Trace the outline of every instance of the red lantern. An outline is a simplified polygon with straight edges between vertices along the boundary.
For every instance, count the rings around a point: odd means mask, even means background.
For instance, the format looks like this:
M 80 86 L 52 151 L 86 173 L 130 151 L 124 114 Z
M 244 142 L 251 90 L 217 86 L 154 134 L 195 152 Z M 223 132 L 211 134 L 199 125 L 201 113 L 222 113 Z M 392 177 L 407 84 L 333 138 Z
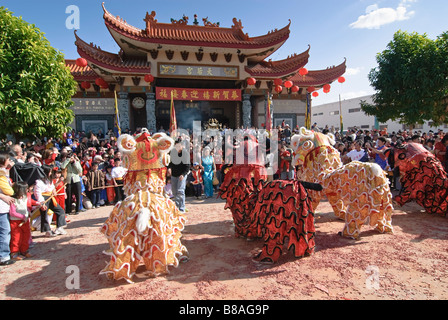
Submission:
M 293 86 L 293 82 L 288 80 L 288 82 L 287 80 L 284 84 L 286 88 L 291 88 Z
M 345 77 L 342 77 L 342 76 L 338 78 L 338 82 L 340 83 L 344 83 L 346 81 Z
M 274 83 L 276 86 L 281 86 L 282 84 L 282 79 L 276 79 L 275 78 Z
M 328 89 L 323 89 L 323 92 L 327 94 L 331 91 Z
M 108 83 L 104 81 L 104 83 L 103 83 L 99 86 L 103 89 L 108 89 L 109 87 Z
M 316 89 L 314 86 L 311 86 L 307 88 L 307 91 L 310 93 L 314 92 Z
M 314 97 L 318 97 L 319 95 L 320 94 L 316 91 L 312 93 L 313 98 Z
M 149 83 L 152 83 L 154 80 L 154 76 L 150 74 L 146 74 L 144 77 L 144 80 Z
M 106 84 L 107 85 L 106 81 L 105 80 L 101 78 L 97 78 L 95 81 L 95 84 L 99 86 L 102 86 Z
M 323 87 L 324 91 L 328 91 L 329 92 L 331 88 L 331 85 L 329 84 L 325 84 Z
M 250 85 L 255 85 L 256 83 L 256 79 L 251 77 L 252 78 L 248 78 L 247 80 L 247 84 Z
M 84 89 L 86 89 L 86 90 L 90 88 L 91 86 L 90 82 L 85 81 L 81 83 L 81 87 Z
M 283 87 L 279 85 L 278 84 L 275 88 L 275 90 L 277 93 L 281 93 L 283 91 Z
M 291 89 L 292 92 L 294 93 L 298 92 L 300 88 L 296 85 L 294 85 Z
M 86 59 L 82 58 L 78 58 L 76 61 L 76 65 L 80 67 L 86 67 L 87 65 L 88 64 Z
M 304 76 L 308 74 L 308 70 L 306 68 L 302 68 L 299 70 L 299 74 L 302 76 Z

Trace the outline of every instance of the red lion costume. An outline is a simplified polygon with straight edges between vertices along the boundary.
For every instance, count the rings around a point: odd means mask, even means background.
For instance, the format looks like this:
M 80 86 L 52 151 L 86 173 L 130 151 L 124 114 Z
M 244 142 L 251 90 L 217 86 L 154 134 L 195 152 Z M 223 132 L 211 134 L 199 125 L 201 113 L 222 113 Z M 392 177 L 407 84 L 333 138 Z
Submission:
M 448 177 L 439 160 L 419 143 L 409 143 L 387 150 L 389 164 L 399 168 L 400 172 L 400 183 L 402 187 L 400 193 L 393 198 L 399 205 L 403 206 L 404 204 L 413 200 L 431 214 L 437 213 L 446 216 L 448 209 Z
M 256 256 L 255 260 L 265 262 L 277 262 L 283 252 L 283 246 L 288 238 L 288 250 L 294 248 L 294 257 L 301 257 L 313 253 L 315 245 L 314 240 L 315 235 L 314 216 L 310 198 L 301 182 L 297 181 L 284 181 L 278 180 L 271 182 L 267 182 L 267 172 L 262 161 L 255 164 L 247 164 L 247 153 L 245 153 L 245 163 L 233 165 L 225 175 L 225 178 L 220 188 L 219 194 L 221 198 L 226 200 L 225 209 L 231 210 L 235 226 L 235 234 L 239 237 L 245 237 L 249 239 L 262 238 L 265 243 L 261 252 Z M 250 150 L 250 143 L 256 150 L 258 146 L 255 139 L 244 141 L 245 150 Z

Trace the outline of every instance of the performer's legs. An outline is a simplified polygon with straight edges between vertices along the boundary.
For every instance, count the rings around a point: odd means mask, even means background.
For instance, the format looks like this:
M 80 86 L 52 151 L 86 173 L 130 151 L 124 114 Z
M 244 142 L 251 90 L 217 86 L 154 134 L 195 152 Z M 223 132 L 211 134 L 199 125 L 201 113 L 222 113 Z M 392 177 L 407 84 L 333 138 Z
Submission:
M 53 211 L 56 216 L 56 224 L 57 228 L 59 228 L 66 225 L 65 214 L 64 210 L 62 208 L 59 204 L 55 205 L 53 204 L 51 200 L 49 202 L 49 208 Z
M 174 201 L 176 205 L 181 212 L 185 212 L 185 194 L 186 182 L 186 178 L 180 180 L 179 177 L 171 177 L 172 189 L 174 197 Z
M 80 206 L 82 193 L 81 188 L 81 183 L 79 182 L 75 182 L 77 183 L 73 183 L 72 185 L 74 189 L 73 189 L 76 199 L 76 212 L 78 212 L 82 209 L 81 208 Z
M 70 214 L 72 210 L 72 184 L 67 184 L 66 190 L 67 196 L 65 206 L 65 210 L 66 214 Z

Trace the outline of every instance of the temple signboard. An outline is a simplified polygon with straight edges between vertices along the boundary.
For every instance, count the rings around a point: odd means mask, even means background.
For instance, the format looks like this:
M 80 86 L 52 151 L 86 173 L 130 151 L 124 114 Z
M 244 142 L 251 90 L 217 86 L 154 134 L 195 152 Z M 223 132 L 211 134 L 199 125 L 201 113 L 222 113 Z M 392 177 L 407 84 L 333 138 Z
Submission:
M 180 88 L 156 87 L 156 100 L 171 100 L 171 93 L 174 101 L 175 100 L 206 101 L 241 101 L 241 89 L 202 89 Z
M 73 110 L 75 115 L 86 115 L 109 114 L 115 114 L 115 100 L 106 98 L 76 98 L 72 99 L 74 103 L 71 109 Z
M 178 78 L 186 77 L 190 78 L 194 77 L 199 78 L 212 78 L 235 79 L 239 79 L 239 68 L 236 66 L 226 66 L 204 65 L 178 64 L 173 64 L 159 63 L 158 68 L 159 76 L 170 77 L 180 77 Z

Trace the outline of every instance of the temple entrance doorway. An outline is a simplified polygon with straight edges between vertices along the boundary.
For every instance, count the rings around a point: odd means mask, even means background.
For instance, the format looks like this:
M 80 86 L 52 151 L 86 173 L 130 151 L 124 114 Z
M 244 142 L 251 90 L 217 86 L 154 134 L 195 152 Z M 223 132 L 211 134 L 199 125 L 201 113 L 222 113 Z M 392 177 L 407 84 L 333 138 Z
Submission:
M 186 108 L 179 110 L 179 112 L 175 115 L 177 116 L 177 120 L 178 128 L 187 129 L 193 130 L 193 122 L 196 121 L 200 121 L 201 123 L 206 120 L 203 113 L 200 109 L 196 108 Z

